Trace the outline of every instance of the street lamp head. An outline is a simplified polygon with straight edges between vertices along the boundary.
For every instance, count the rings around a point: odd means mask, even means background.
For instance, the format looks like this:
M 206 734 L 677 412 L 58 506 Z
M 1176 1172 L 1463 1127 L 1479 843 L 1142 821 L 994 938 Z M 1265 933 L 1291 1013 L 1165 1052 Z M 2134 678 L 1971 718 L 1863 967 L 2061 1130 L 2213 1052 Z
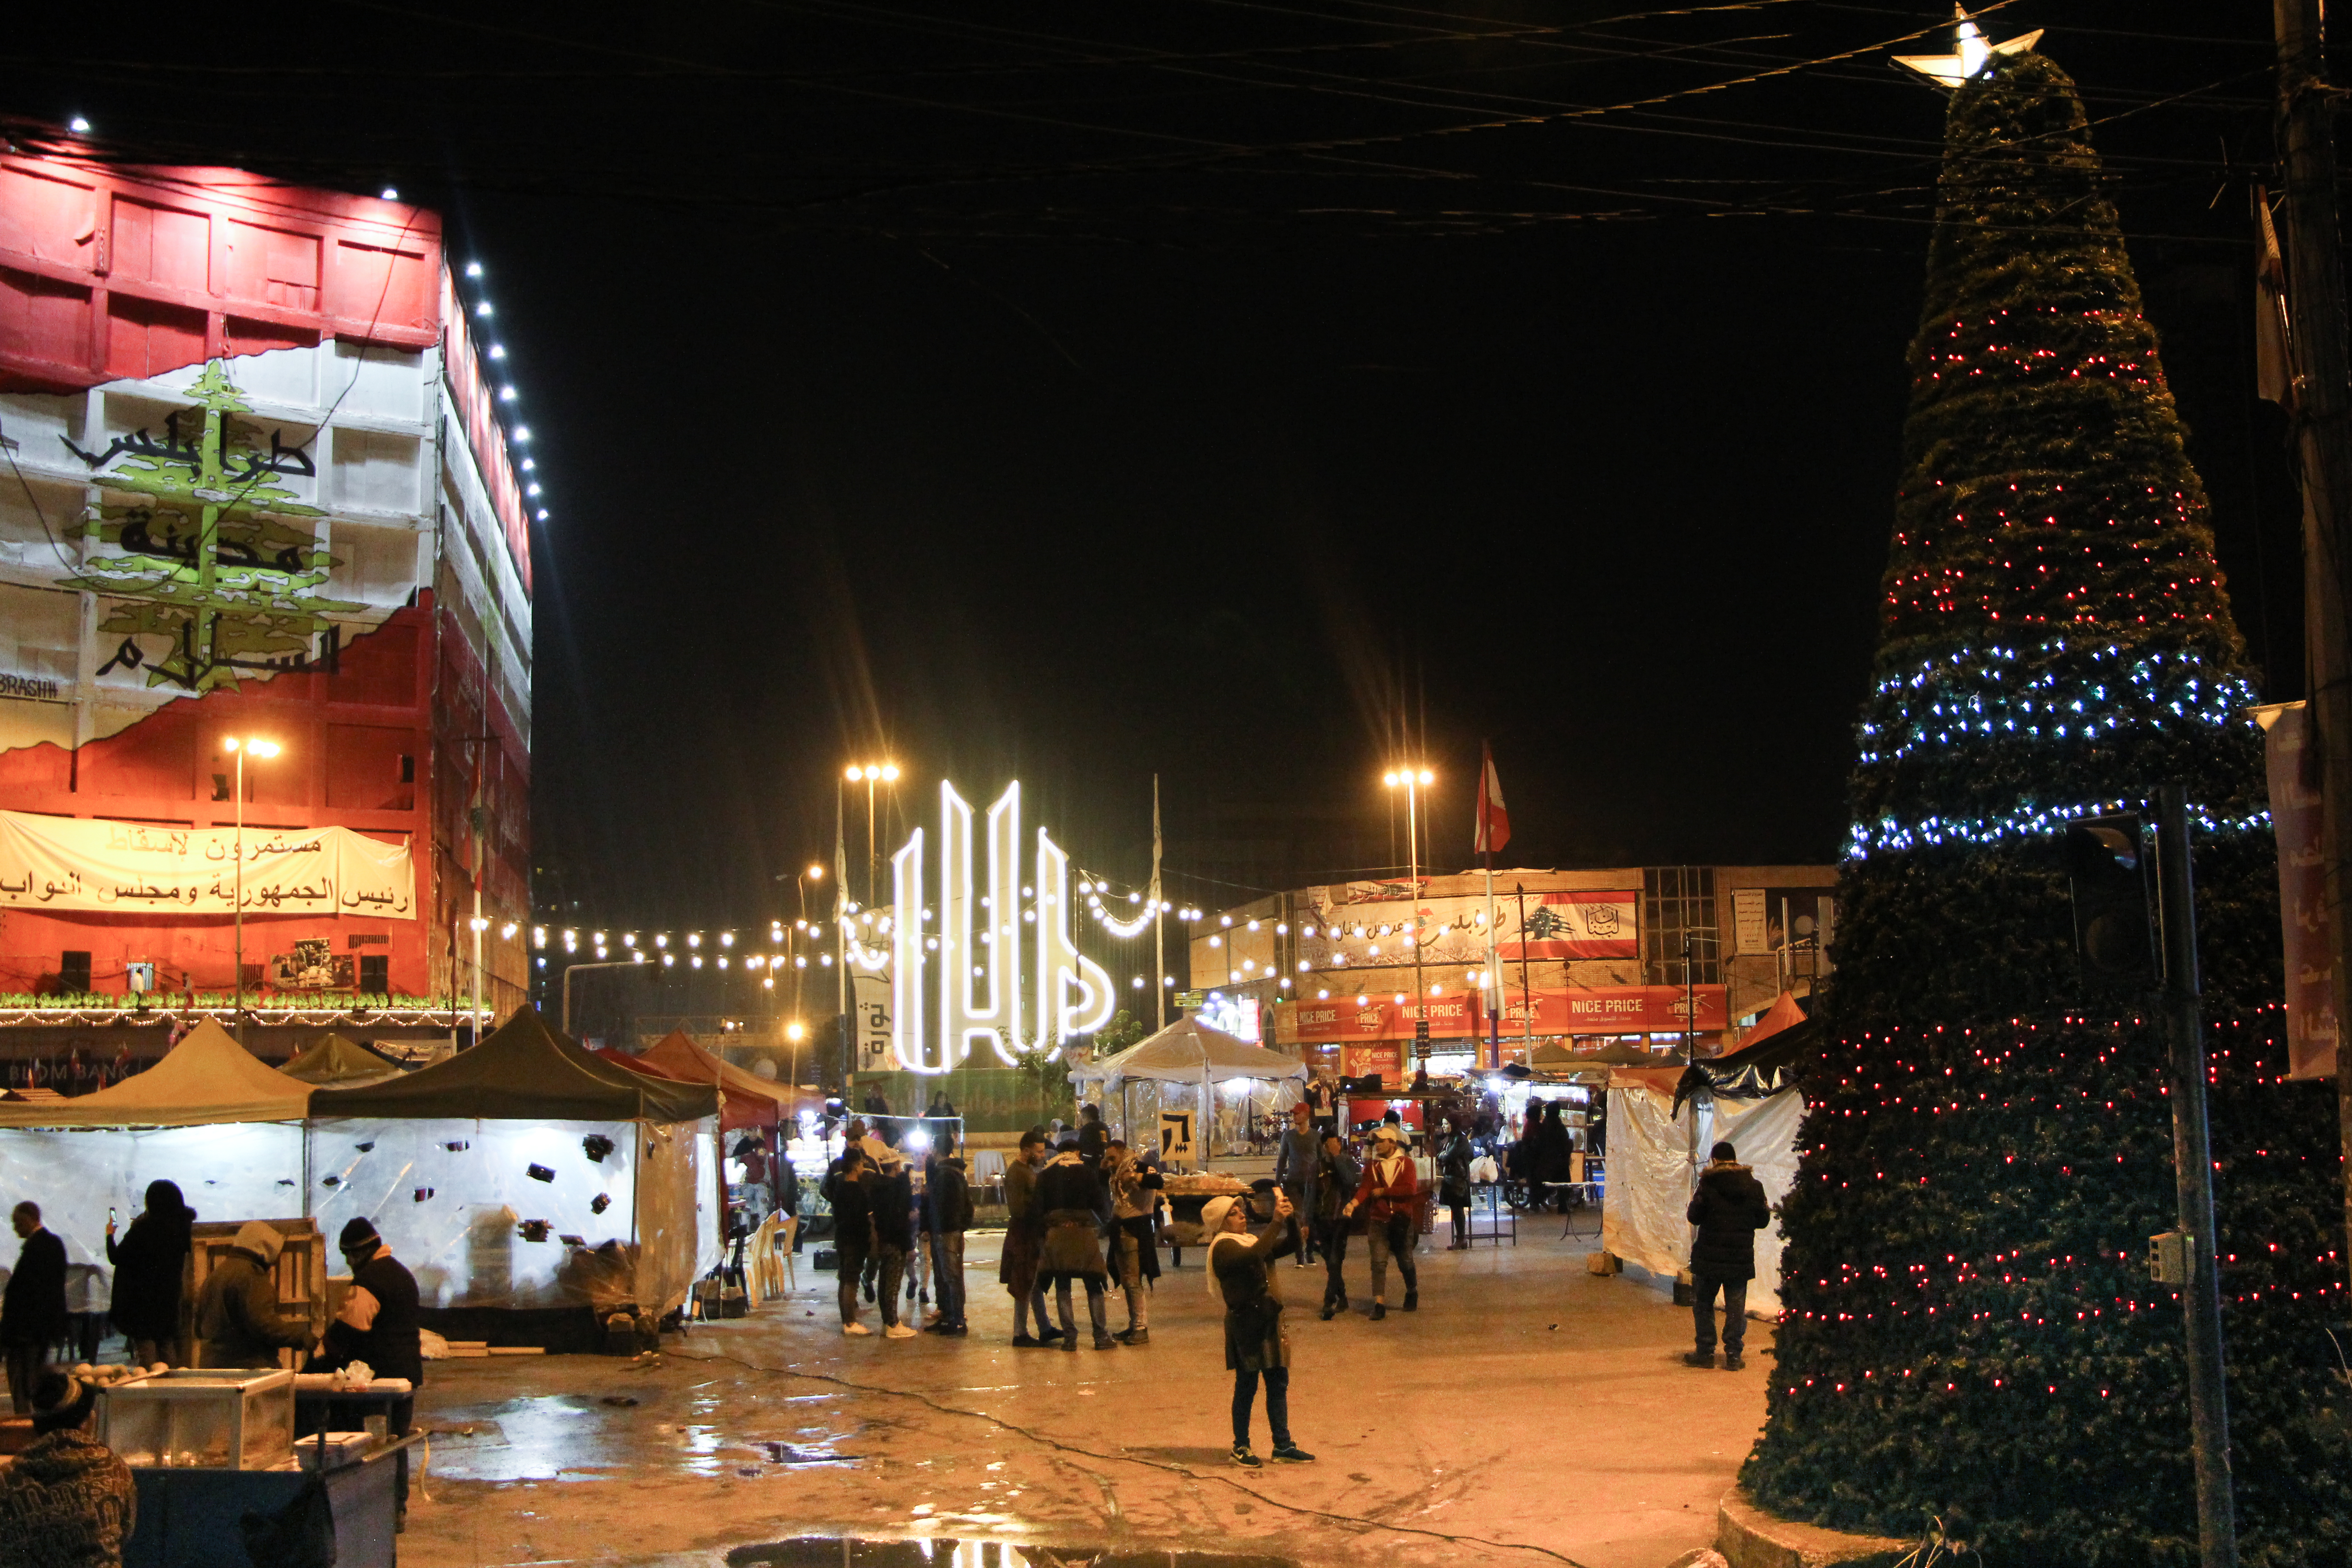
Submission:
M 899 775 L 899 768 L 894 763 L 884 763 L 880 771 L 880 777 L 886 782 L 894 782 Z
M 1388 787 L 1396 787 L 1401 781 L 1398 773 L 1391 771 L 1383 775 L 1383 784 Z
M 845 769 L 845 776 L 848 782 L 854 783 L 861 781 L 864 776 L 864 772 L 861 766 L 854 764 Z
M 1424 769 L 1418 773 L 1418 782 L 1422 784 L 1426 785 L 1433 783 L 1433 772 Z
M 812 863 L 804 873 L 809 880 L 822 880 L 825 874 L 825 868 L 820 863 Z
M 257 758 L 269 758 L 278 754 L 280 748 L 278 742 L 264 738 L 230 736 L 223 741 L 224 751 L 234 753 L 241 750 Z

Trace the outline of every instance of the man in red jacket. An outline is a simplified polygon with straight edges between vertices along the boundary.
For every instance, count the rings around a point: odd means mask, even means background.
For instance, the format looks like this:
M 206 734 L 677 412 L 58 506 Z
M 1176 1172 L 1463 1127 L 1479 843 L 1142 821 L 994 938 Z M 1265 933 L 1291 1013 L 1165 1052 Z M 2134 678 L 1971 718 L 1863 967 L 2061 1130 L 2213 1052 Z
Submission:
M 1386 1122 L 1375 1131 L 1374 1157 L 1364 1166 L 1356 1194 L 1340 1212 L 1349 1216 L 1360 1206 L 1365 1207 L 1374 1301 L 1370 1316 L 1376 1321 L 1387 1316 L 1384 1296 L 1388 1263 L 1392 1257 L 1407 1288 L 1402 1307 L 1406 1311 L 1417 1310 L 1417 1274 L 1412 1255 L 1416 1241 L 1419 1208 L 1417 1173 L 1411 1159 L 1403 1152 L 1401 1129 Z

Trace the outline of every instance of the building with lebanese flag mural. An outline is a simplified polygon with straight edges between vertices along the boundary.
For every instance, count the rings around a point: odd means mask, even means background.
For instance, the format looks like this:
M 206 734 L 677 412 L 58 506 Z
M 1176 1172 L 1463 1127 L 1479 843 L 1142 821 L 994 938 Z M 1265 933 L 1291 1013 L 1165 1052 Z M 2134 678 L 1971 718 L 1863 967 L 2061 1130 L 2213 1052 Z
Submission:
M 503 419 L 471 323 L 489 314 L 446 259 L 438 215 L 398 201 L 294 187 L 228 168 L 124 166 L 65 134 L 10 131 L 0 148 L 0 1022 L 115 1048 L 89 1032 L 231 1006 L 240 981 L 258 1029 L 299 1038 L 329 1025 L 380 1035 L 446 1033 L 479 1009 L 495 1019 L 522 1000 L 527 971 L 531 619 L 528 431 Z

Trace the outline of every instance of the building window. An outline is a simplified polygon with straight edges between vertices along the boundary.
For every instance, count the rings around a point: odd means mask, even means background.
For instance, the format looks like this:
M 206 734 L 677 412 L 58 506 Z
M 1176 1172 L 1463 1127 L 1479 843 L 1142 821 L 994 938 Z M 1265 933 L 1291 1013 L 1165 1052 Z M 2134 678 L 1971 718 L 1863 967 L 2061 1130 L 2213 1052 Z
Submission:
M 362 994 L 385 995 L 390 992 L 388 954 L 363 954 L 359 957 L 359 990 Z
M 86 994 L 92 990 L 92 953 L 88 951 L 64 951 L 60 956 L 59 990 L 68 994 Z
M 1645 870 L 1642 918 L 1644 966 L 1649 984 L 1719 984 L 1721 978 L 1713 868 L 1653 868 Z M 1686 941 L 1689 973 L 1685 973 Z

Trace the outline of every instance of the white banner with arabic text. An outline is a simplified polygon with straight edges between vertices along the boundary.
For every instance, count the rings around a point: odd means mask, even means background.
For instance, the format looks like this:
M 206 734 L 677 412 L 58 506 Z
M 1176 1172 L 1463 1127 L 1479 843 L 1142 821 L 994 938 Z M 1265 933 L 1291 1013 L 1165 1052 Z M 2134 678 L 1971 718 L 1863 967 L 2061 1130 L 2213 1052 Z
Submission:
M 228 915 L 237 909 L 239 836 L 234 828 L 198 829 L 152 824 L 0 812 L 0 906 L 116 913 L 147 910 Z M 395 919 L 415 918 L 411 850 L 339 826 L 299 829 L 249 827 L 242 832 L 242 901 L 247 913 L 350 914 Z

